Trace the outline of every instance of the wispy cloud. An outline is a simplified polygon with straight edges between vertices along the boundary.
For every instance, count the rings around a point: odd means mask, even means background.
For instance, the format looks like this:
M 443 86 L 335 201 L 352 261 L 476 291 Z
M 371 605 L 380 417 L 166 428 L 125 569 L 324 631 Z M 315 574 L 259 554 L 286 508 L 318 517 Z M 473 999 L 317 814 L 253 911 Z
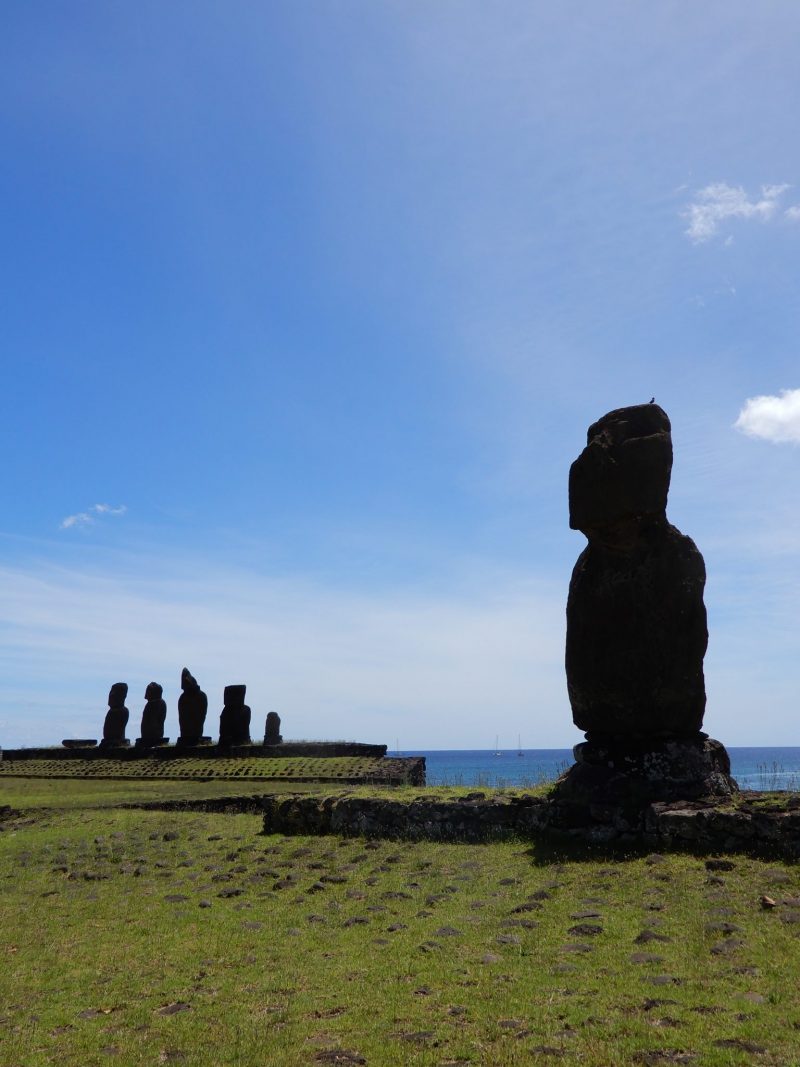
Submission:
M 787 219 L 792 222 L 800 222 L 800 204 L 796 205 L 793 205 L 786 209 L 784 216 Z
M 762 185 L 759 196 L 750 199 L 742 186 L 730 186 L 725 181 L 707 185 L 696 193 L 694 199 L 681 214 L 689 223 L 685 233 L 693 243 L 702 243 L 709 240 L 717 234 L 724 223 L 732 219 L 754 220 L 766 223 L 776 215 L 779 199 L 790 186 L 786 184 Z
M 763 395 L 747 399 L 734 425 L 736 429 L 750 436 L 761 438 L 777 443 L 800 443 L 800 388 L 791 390 L 782 390 L 780 395 Z
M 436 747 L 491 745 L 496 733 L 528 736 L 532 745 L 560 747 L 573 735 L 563 670 L 565 588 L 523 573 L 485 569 L 441 590 L 356 591 L 300 577 L 279 578 L 243 570 L 221 569 L 205 561 L 135 559 L 122 572 L 116 564 L 94 570 L 59 568 L 44 564 L 0 569 L 3 597 L 0 606 L 0 666 L 5 682 L 0 699 L 0 716 L 12 723 L 1 743 L 41 743 L 67 736 L 96 736 L 102 724 L 109 683 L 121 679 L 130 683 L 131 730 L 136 737 L 146 684 L 153 679 L 163 683 L 174 735 L 180 668 L 188 665 L 209 695 L 209 734 L 216 730 L 224 684 L 246 682 L 256 737 L 269 710 L 277 710 L 284 719 L 284 736 L 356 739 Z
M 85 511 L 66 516 L 60 523 L 60 529 L 67 529 L 92 525 L 95 521 L 95 516 L 103 515 L 118 516 L 124 515 L 128 508 L 124 505 L 113 506 L 105 503 L 97 503 Z
M 92 524 L 94 520 L 90 514 L 86 512 L 80 512 L 65 517 L 60 524 L 60 529 L 67 529 L 75 527 L 84 526 Z

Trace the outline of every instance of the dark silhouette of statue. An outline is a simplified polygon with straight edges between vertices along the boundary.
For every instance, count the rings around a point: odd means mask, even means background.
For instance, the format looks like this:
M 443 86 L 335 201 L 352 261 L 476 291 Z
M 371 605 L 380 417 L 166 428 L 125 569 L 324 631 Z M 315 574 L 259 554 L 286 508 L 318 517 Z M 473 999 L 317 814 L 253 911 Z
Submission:
M 187 745 L 198 744 L 202 736 L 208 707 L 208 698 L 187 668 L 183 668 L 181 676 L 181 686 L 182 692 L 178 702 L 178 709 L 180 736 L 180 744 Z
M 694 542 L 669 523 L 665 512 L 672 465 L 671 427 L 668 417 L 658 405 L 652 403 L 612 411 L 589 428 L 587 446 L 571 467 L 569 482 L 570 527 L 583 531 L 589 542 L 575 565 L 570 586 L 567 613 L 566 670 L 574 723 L 589 736 L 676 736 L 696 733 L 702 725 L 706 699 L 702 666 L 708 638 L 703 592 L 705 581 L 704 561 Z
M 224 688 L 224 706 L 220 716 L 220 728 L 219 741 L 220 745 L 227 745 L 246 744 L 250 743 L 250 731 L 251 709 L 244 702 L 246 691 L 246 685 L 229 685 Z
M 167 706 L 162 696 L 163 690 L 160 684 L 151 681 L 146 688 L 145 695 L 146 703 L 143 711 L 141 723 L 141 741 L 162 741 L 164 737 L 164 728 L 167 710 Z
M 112 685 L 108 697 L 108 703 L 109 707 L 104 720 L 102 745 L 106 747 L 128 745 L 125 732 L 129 717 L 129 711 L 125 705 L 128 689 L 127 683 L 118 682 Z
M 650 800 L 730 793 L 736 789 L 725 747 L 701 732 L 706 700 L 703 667 L 708 638 L 704 601 L 705 565 L 695 543 L 667 521 L 666 508 L 673 459 L 670 420 L 662 408 L 654 402 L 613 410 L 589 427 L 586 447 L 571 466 L 569 477 L 570 528 L 581 530 L 589 541 L 573 568 L 567 606 L 566 675 L 574 724 L 586 732 L 586 741 L 574 747 L 576 762 L 557 783 L 557 794 L 584 803 L 620 800 L 637 804 Z
M 266 720 L 264 742 L 265 745 L 274 745 L 282 743 L 282 737 L 280 733 L 281 720 L 279 715 L 276 712 L 272 711 L 268 713 Z

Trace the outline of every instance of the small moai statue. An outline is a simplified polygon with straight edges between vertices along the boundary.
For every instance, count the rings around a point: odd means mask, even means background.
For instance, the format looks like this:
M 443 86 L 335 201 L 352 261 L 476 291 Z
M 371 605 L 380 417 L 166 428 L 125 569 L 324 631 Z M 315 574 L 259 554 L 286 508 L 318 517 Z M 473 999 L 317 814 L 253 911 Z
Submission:
M 129 745 L 125 732 L 129 717 L 129 711 L 125 705 L 128 689 L 127 683 L 118 682 L 112 685 L 108 697 L 109 708 L 105 717 L 101 747 L 125 747 Z
M 247 744 L 251 743 L 250 732 L 251 709 L 244 703 L 246 691 L 246 685 L 227 685 L 224 690 L 224 706 L 220 716 L 220 728 L 219 741 L 220 745 L 228 745 Z
M 136 742 L 152 743 L 165 742 L 164 733 L 164 727 L 167 710 L 167 706 L 162 696 L 163 690 L 160 684 L 152 682 L 147 685 L 145 693 L 146 704 L 143 710 L 141 725 L 141 736 Z
M 268 713 L 266 720 L 264 742 L 265 745 L 274 745 L 281 744 L 283 740 L 280 731 L 281 722 L 280 717 L 276 712 L 272 711 Z
M 178 709 L 180 736 L 178 744 L 189 746 L 199 744 L 203 737 L 203 732 L 208 706 L 208 698 L 188 669 L 184 667 L 181 674 L 181 686 L 182 692 L 178 702 Z

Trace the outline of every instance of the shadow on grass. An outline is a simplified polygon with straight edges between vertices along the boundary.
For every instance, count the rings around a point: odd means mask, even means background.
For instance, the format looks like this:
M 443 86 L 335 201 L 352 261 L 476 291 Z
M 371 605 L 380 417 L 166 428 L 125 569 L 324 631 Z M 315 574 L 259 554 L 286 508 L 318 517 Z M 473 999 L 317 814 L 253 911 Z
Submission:
M 768 861 L 778 861 L 795 865 L 800 861 L 800 857 L 790 854 L 777 843 L 765 841 L 751 843 L 747 845 L 711 845 L 688 841 L 672 842 L 618 842 L 596 843 L 573 839 L 565 840 L 558 837 L 545 836 L 534 841 L 527 840 L 525 853 L 536 867 L 546 867 L 561 863 L 588 863 L 607 862 L 612 864 L 659 854 L 681 854 L 703 859 L 733 855 Z

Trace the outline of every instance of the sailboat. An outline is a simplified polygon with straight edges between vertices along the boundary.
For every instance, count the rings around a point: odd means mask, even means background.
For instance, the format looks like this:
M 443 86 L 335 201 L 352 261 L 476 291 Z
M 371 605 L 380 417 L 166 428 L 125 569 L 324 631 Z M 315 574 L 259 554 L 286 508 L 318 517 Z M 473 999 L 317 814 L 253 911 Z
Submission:
M 521 748 L 521 738 L 519 734 L 518 735 L 518 747 L 517 756 L 523 758 L 524 754 Z
M 494 756 L 496 757 L 500 757 L 504 754 L 499 751 L 499 735 L 496 735 L 495 747 Z

